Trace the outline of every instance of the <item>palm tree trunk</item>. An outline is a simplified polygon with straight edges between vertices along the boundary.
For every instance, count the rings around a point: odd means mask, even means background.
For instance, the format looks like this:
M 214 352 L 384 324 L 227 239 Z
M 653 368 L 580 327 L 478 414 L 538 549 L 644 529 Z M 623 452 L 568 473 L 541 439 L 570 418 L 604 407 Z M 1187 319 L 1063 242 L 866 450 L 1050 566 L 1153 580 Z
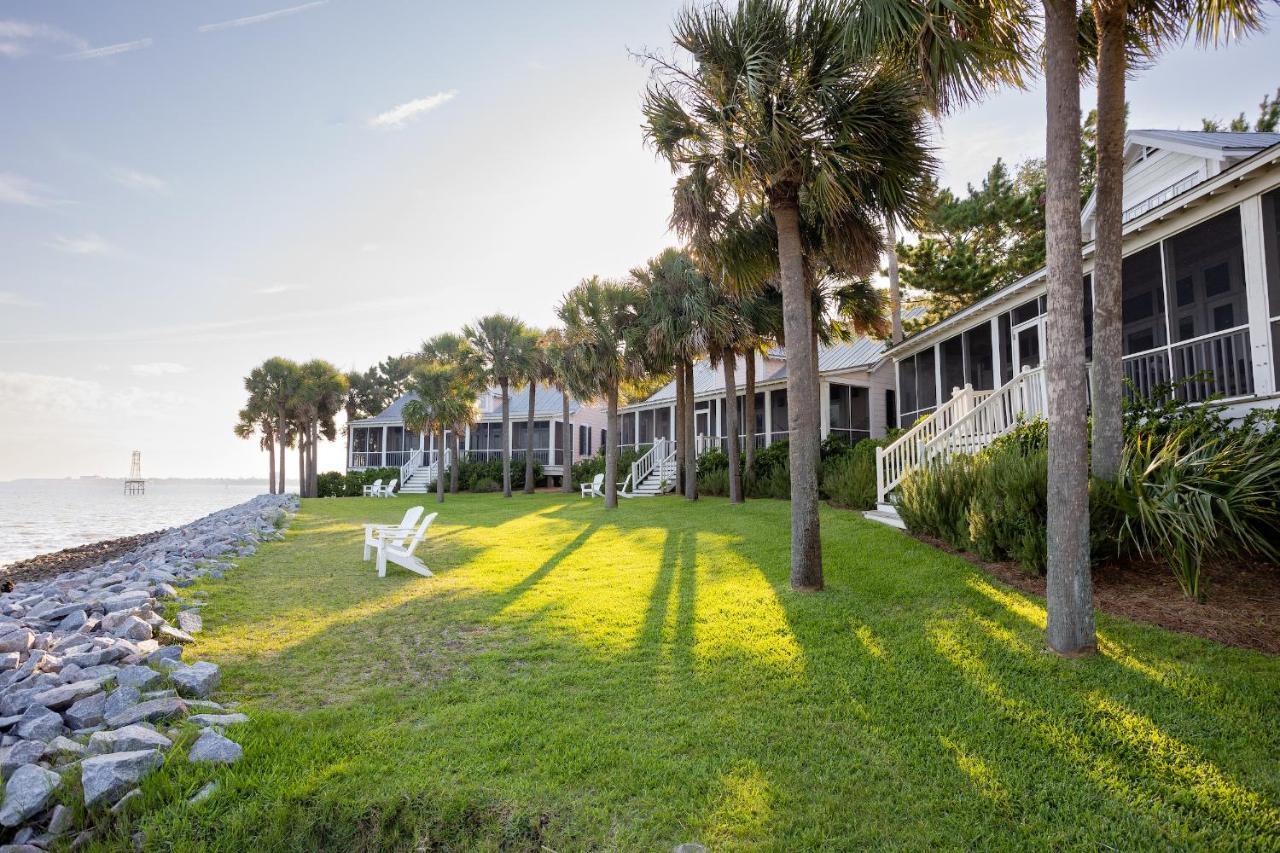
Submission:
M 753 348 L 745 353 L 744 368 L 744 418 L 745 422 L 743 431 L 746 435 L 744 471 L 749 472 L 753 471 L 755 456 L 755 447 L 756 401 L 755 397 L 756 369 L 755 359 L 757 354 Z
M 1088 473 L 1085 372 L 1083 346 L 1081 234 L 1079 211 L 1080 185 L 1080 89 L 1077 56 L 1077 21 L 1075 0 L 1044 0 L 1046 35 L 1047 146 L 1046 241 L 1048 292 L 1046 369 L 1048 388 L 1047 628 L 1046 639 L 1051 649 L 1062 655 L 1088 654 L 1096 650 L 1089 554 Z
M 738 435 L 739 431 L 736 401 L 736 354 L 728 351 L 723 358 L 723 368 L 725 384 L 725 428 L 729 469 L 729 498 L 732 503 L 742 503 L 742 484 Z
M 268 437 L 268 444 L 267 448 L 269 463 L 269 492 L 274 495 L 282 492 L 283 488 L 277 493 L 276 460 L 274 441 L 274 434 Z
M 618 450 L 619 445 L 617 425 L 618 411 L 618 389 L 615 384 L 607 391 L 607 429 L 605 453 L 605 494 L 604 505 L 606 509 L 615 509 L 618 504 L 617 492 Z
M 893 219 L 889 218 L 886 224 L 887 262 L 891 315 L 891 343 L 896 344 L 902 341 L 903 337 L 901 297 L 899 278 L 898 259 L 896 253 L 896 229 Z
M 444 491 L 445 473 L 443 468 L 445 452 L 445 428 L 442 422 L 437 429 L 438 439 L 437 447 L 439 448 L 438 457 L 436 484 L 436 499 L 437 503 L 444 503 Z
M 823 589 L 823 578 L 818 497 L 818 461 L 820 449 L 817 370 L 810 339 L 814 329 L 801 248 L 797 199 L 792 195 L 770 199 L 771 212 L 776 225 L 782 285 L 784 330 L 787 341 L 787 386 L 791 507 L 791 587 L 803 591 L 817 591 Z
M 299 491 L 300 497 L 309 497 L 307 490 L 306 467 L 306 441 L 307 433 L 300 422 L 297 435 L 298 451 Z
M 686 445 L 686 455 L 687 465 L 685 483 L 685 497 L 689 500 L 698 500 L 696 467 L 697 463 L 697 454 L 695 444 L 695 403 L 693 365 L 691 361 L 684 362 L 686 393 L 686 409 L 685 432 L 681 439 Z
M 459 492 L 460 484 L 460 471 L 459 444 L 458 431 L 455 429 L 450 432 L 450 455 L 451 457 L 449 469 L 450 473 L 450 494 L 456 494 Z
M 676 443 L 676 465 L 674 489 L 677 494 L 682 494 L 684 489 L 684 474 L 686 462 L 684 454 L 685 447 L 683 433 L 683 422 L 685 407 L 685 376 L 681 363 L 678 359 L 675 364 L 676 401 L 674 422 L 669 425 L 670 436 Z M 656 438 L 656 421 L 655 423 L 655 440 Z
M 278 474 L 280 489 L 279 493 L 284 495 L 286 488 L 286 452 L 287 432 L 285 424 L 285 416 L 282 408 L 278 413 L 277 418 L 277 431 L 276 436 L 279 446 L 279 457 Z
M 535 403 L 537 383 L 532 381 L 529 383 L 528 400 L 528 409 L 526 423 L 526 446 L 524 483 L 523 490 L 525 494 L 532 494 L 534 490 L 534 481 L 533 471 L 534 461 L 533 457 L 534 443 Z
M 313 497 L 318 496 L 318 448 L 320 437 L 318 423 L 314 423 L 311 428 L 312 434 L 309 449 L 309 494 Z
M 500 383 L 502 399 L 502 422 L 501 455 L 503 471 L 503 495 L 508 498 L 512 497 L 510 465 L 510 426 L 509 403 L 509 383 L 507 379 L 502 379 Z
M 572 431 L 569 421 L 570 413 L 569 396 L 567 391 L 562 385 L 559 389 L 562 396 L 562 419 L 561 424 L 562 446 L 562 453 L 561 466 L 562 470 L 561 485 L 561 490 L 566 493 L 571 492 L 573 487 L 571 480 L 572 454 Z
M 1126 69 L 1125 36 L 1128 0 L 1096 0 L 1093 9 L 1098 29 L 1096 234 L 1093 279 L 1093 367 L 1092 410 L 1093 422 L 1092 463 L 1094 476 L 1113 481 L 1118 472 L 1123 441 L 1122 422 L 1123 391 L 1122 336 L 1122 231 Z

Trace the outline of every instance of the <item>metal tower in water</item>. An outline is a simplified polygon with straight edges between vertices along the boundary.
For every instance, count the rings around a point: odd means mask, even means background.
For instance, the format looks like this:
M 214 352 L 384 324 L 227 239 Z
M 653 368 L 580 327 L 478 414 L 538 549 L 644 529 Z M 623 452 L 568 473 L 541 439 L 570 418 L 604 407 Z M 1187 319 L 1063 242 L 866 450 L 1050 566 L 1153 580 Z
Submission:
M 132 452 L 131 466 L 129 477 L 125 482 L 124 487 L 124 493 L 127 495 L 140 494 L 145 494 L 145 479 L 143 479 L 141 472 L 141 452 L 136 450 Z

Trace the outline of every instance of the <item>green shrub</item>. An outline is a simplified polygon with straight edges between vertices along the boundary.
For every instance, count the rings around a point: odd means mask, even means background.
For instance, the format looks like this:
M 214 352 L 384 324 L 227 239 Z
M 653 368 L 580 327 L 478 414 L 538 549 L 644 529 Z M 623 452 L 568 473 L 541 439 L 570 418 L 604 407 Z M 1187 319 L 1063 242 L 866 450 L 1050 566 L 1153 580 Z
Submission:
M 483 477 L 475 481 L 470 487 L 470 491 L 476 493 L 489 493 L 501 491 L 502 486 L 497 480 L 487 477 Z
M 398 479 L 401 471 L 398 467 L 385 467 L 383 468 L 372 468 L 358 471 L 340 472 L 335 471 L 322 473 L 317 476 L 317 497 L 362 497 L 364 485 L 372 485 L 375 480 L 382 480 L 384 484 L 393 478 Z
M 777 469 L 789 468 L 789 442 L 784 439 L 756 451 L 751 473 L 757 481 L 764 479 Z
M 967 455 L 958 455 L 945 464 L 938 461 L 911 472 L 901 483 L 898 512 L 909 530 L 938 538 L 955 548 L 963 549 L 969 546 L 968 520 L 967 514 L 975 483 L 974 471 L 975 459 Z
M 866 439 L 852 446 L 845 444 L 845 451 L 825 456 L 822 468 L 821 493 L 838 506 L 861 510 L 874 508 L 876 500 L 876 483 L 875 452 L 877 447 L 883 446 L 883 441 Z
M 700 494 L 715 496 L 729 496 L 729 474 L 727 466 L 703 471 L 700 464 L 698 476 L 698 490 Z
M 479 481 L 485 479 L 496 481 L 501 489 L 502 475 L 502 463 L 500 458 L 481 461 L 463 461 L 459 467 L 459 490 L 464 491 L 476 491 L 475 484 Z M 522 489 L 524 485 L 525 464 L 523 460 L 510 459 L 512 489 Z M 535 483 L 542 478 L 542 464 L 534 461 L 534 479 Z M 446 471 L 446 476 L 451 476 L 450 472 Z
M 700 480 L 707 473 L 718 471 L 727 471 L 729 463 L 729 458 L 726 452 L 718 449 L 713 449 L 702 454 L 697 460 L 697 474 Z
M 571 466 L 571 477 L 574 485 L 591 482 L 596 474 L 603 474 L 605 470 L 605 459 L 603 447 L 600 452 L 590 457 L 579 460 Z M 625 479 L 630 470 L 630 465 L 648 450 L 637 451 L 634 447 L 623 447 L 619 449 L 618 473 L 619 482 Z
M 997 438 L 981 452 L 985 455 L 999 454 L 1006 449 L 1014 449 L 1024 456 L 1028 456 L 1048 450 L 1048 425 L 1046 420 L 1039 418 L 1028 421 L 1019 415 L 1017 426 L 1009 432 Z
M 1024 454 L 1024 446 L 1015 440 L 1000 449 L 988 448 L 972 466 L 973 488 L 966 513 L 967 533 L 972 550 L 985 560 L 1017 560 L 1025 569 L 1038 573 L 1043 571 L 1046 558 L 1045 526 L 1047 518 L 1047 453 L 1041 449 Z
M 317 497 L 341 497 L 344 493 L 344 482 L 345 476 L 343 472 L 333 471 L 320 473 L 317 477 Z

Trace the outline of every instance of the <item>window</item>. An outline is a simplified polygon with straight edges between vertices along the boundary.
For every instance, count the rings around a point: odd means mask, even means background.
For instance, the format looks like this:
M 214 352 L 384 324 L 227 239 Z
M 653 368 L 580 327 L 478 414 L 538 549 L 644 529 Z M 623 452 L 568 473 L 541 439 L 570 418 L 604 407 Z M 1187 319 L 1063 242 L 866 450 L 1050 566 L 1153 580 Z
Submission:
M 630 446 L 635 444 L 636 428 L 636 412 L 626 413 L 621 416 L 621 440 L 623 445 Z
M 1012 314 L 1012 320 L 1013 324 L 1020 324 L 1033 319 L 1043 313 L 1042 305 L 1043 297 L 1029 301 L 1013 309 Z
M 765 413 L 765 394 L 762 392 L 755 392 L 755 419 L 754 432 L 760 436 L 764 433 Z
M 1091 275 L 1085 275 L 1083 281 L 1083 311 L 1085 360 L 1089 361 L 1092 357 L 1093 331 L 1093 301 Z
M 1179 234 L 1165 241 L 1165 262 L 1169 278 L 1173 283 L 1174 327 L 1178 341 L 1227 330 L 1247 323 L 1247 312 L 1240 213 L 1237 207 Z
M 607 448 L 607 441 L 608 433 L 607 429 L 600 429 L 600 445 L 599 445 L 602 450 Z
M 933 348 L 929 348 L 899 362 L 899 389 L 900 395 L 899 422 L 905 425 L 911 424 L 921 415 L 932 411 L 936 404 L 936 392 L 934 368 L 935 361 Z
M 937 397 L 934 350 L 930 348 L 918 353 L 916 357 L 917 365 L 917 396 L 920 410 L 933 409 L 938 404 Z
M 1122 266 L 1122 345 L 1124 354 L 1129 355 L 1165 345 L 1166 341 L 1164 306 L 1162 296 L 1162 273 L 1160 251 L 1156 245 L 1123 259 Z
M 579 448 L 578 453 L 582 456 L 588 456 L 592 455 L 591 438 L 592 434 L 590 428 L 585 425 L 580 425 L 579 430 Z
M 886 427 L 891 428 L 897 428 L 899 424 L 895 390 L 891 389 L 886 389 L 885 394 L 885 405 Z
M 958 335 L 943 342 L 939 347 L 941 363 L 939 367 L 942 377 L 942 395 L 944 399 L 950 399 L 954 390 L 962 388 L 965 384 L 965 371 L 964 346 L 962 336 Z
M 353 452 L 360 453 L 368 452 L 369 436 L 371 431 L 368 429 L 355 429 L 353 432 Z
M 1264 253 L 1266 264 L 1266 277 L 1269 302 L 1269 313 L 1272 318 L 1272 361 L 1276 374 L 1277 386 L 1280 386 L 1280 190 L 1275 190 L 1262 196 L 1263 239 Z
M 904 414 L 913 412 L 917 409 L 916 400 L 916 385 L 915 360 L 914 356 L 903 360 L 898 364 L 899 378 L 898 386 L 902 397 L 902 410 Z
M 787 393 L 785 389 L 774 389 L 769 396 L 771 411 L 771 424 L 773 440 L 775 441 L 786 437 L 788 432 Z
M 988 321 L 964 333 L 964 347 L 966 354 L 966 377 L 976 390 L 990 390 L 995 387 L 994 380 L 991 325 Z
M 658 438 L 674 438 L 671 426 L 672 414 L 671 409 L 665 407 L 655 411 L 655 420 L 654 435 Z
M 655 414 L 654 410 L 645 410 L 638 413 L 639 439 L 639 443 L 645 445 L 652 444 L 654 440 L 654 428 Z
M 829 389 L 829 427 L 830 435 L 845 440 L 851 444 L 870 436 L 869 392 L 865 387 L 836 384 L 830 384 Z

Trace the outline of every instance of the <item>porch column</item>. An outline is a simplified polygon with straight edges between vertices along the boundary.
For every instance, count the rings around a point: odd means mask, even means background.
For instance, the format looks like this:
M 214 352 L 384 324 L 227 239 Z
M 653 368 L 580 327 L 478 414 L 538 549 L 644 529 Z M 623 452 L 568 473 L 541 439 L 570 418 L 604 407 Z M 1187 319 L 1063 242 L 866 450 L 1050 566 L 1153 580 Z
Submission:
M 942 364 L 941 344 L 935 344 L 933 347 L 934 360 L 934 374 L 936 397 L 936 407 L 940 408 L 950 397 L 943 395 Z
M 772 390 L 767 388 L 763 393 L 764 423 L 764 433 L 766 447 L 772 443 L 772 433 L 771 398 Z
M 825 380 L 820 380 L 819 387 L 820 425 L 820 436 L 823 440 L 829 435 L 830 427 L 830 383 Z
M 1255 195 L 1245 200 L 1240 207 L 1244 261 L 1244 270 L 1255 395 L 1263 395 L 1275 392 L 1275 377 L 1272 367 L 1274 355 L 1271 351 L 1270 308 L 1268 301 L 1262 205 L 1261 196 Z
M 993 389 L 999 389 L 1004 384 L 1002 373 L 1002 356 L 999 337 L 999 313 L 990 320 L 990 328 L 992 348 Z
M 385 424 L 382 428 L 381 459 L 381 467 L 385 467 L 387 450 L 387 440 L 388 428 Z

